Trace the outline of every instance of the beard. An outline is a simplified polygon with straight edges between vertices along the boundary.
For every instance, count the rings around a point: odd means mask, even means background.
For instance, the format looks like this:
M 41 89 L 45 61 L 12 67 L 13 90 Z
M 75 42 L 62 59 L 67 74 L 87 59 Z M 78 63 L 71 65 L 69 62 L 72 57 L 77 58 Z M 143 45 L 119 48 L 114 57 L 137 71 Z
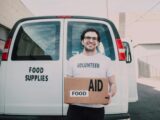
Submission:
M 86 52 L 93 52 L 97 49 L 93 48 L 91 49 L 86 47 L 84 48 Z

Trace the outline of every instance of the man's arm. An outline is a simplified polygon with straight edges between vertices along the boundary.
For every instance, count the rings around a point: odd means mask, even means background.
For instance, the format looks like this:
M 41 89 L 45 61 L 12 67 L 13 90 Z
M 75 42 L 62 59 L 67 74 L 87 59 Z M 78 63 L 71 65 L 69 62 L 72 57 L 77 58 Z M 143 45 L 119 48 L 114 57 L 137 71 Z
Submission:
M 113 74 L 112 76 L 108 77 L 109 81 L 109 92 L 111 97 L 112 97 L 116 94 L 117 90 L 117 87 L 115 77 Z

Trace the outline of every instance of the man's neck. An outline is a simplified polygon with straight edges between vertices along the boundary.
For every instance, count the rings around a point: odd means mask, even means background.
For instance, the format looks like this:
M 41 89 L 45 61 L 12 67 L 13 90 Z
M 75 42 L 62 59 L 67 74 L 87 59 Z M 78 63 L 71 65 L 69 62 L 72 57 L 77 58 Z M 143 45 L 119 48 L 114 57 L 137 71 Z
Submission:
M 83 50 L 83 54 L 87 56 L 92 56 L 97 54 L 97 51 L 89 51 Z

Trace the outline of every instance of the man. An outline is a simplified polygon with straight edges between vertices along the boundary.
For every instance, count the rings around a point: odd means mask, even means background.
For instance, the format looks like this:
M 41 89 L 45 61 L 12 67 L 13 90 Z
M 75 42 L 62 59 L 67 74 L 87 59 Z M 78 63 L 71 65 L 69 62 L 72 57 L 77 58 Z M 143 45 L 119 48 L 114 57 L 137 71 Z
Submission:
M 103 77 L 108 77 L 109 83 L 109 88 L 110 88 L 109 92 L 109 96 L 112 97 L 116 94 L 116 88 L 115 77 L 111 69 L 111 60 L 107 57 L 97 52 L 97 48 L 100 42 L 100 36 L 98 32 L 94 29 L 88 29 L 84 31 L 81 36 L 81 42 L 84 47 L 83 51 L 81 54 L 73 56 L 69 61 L 68 64 L 68 69 L 67 73 L 69 76 L 76 77 L 92 77 L 90 78 L 97 77 L 101 78 L 99 77 L 105 78 Z M 98 104 L 71 104 L 73 105 L 69 105 L 68 112 L 67 111 L 68 120 L 104 120 L 104 105 Z M 110 98 L 109 102 L 111 100 Z

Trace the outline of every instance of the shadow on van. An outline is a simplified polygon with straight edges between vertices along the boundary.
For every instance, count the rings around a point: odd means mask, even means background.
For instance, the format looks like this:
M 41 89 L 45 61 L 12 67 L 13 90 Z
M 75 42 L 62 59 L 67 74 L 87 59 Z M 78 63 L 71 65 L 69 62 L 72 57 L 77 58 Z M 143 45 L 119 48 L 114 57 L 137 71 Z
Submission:
M 1 65 L 2 55 L 2 51 L 0 49 L 0 63 Z

